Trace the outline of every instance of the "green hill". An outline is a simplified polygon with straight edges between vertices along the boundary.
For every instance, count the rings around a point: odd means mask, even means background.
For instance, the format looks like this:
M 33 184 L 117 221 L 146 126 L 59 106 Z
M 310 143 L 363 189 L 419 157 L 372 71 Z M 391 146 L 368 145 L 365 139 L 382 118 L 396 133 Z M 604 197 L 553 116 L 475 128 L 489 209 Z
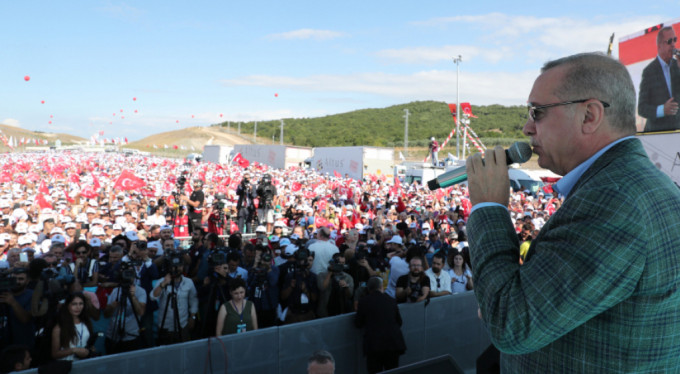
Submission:
M 394 147 L 404 146 L 404 108 L 410 112 L 408 134 L 410 147 L 426 146 L 431 136 L 436 137 L 440 142 L 444 140 L 455 126 L 447 103 L 432 101 L 418 101 L 405 104 L 377 109 L 365 109 L 344 113 L 314 118 L 284 118 L 284 143 L 293 145 L 314 147 L 323 146 L 353 146 L 360 145 Z M 526 119 L 526 108 L 522 106 L 505 107 L 500 105 L 478 106 L 472 105 L 472 113 L 479 118 L 471 118 L 470 126 L 487 147 L 497 145 L 508 145 L 517 140 L 527 140 L 521 131 Z M 257 121 L 257 136 L 268 138 L 273 137 L 278 142 L 280 131 L 280 120 Z M 241 123 L 241 134 L 253 133 L 254 122 Z M 228 126 L 226 122 L 214 126 Z

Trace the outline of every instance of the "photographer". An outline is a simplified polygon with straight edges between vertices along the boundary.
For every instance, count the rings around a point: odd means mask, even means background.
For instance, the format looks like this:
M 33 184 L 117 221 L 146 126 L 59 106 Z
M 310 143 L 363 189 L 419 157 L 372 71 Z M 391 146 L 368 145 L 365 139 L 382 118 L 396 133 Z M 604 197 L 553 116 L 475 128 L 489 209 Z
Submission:
M 374 241 L 371 241 L 372 245 L 361 243 L 356 247 L 356 251 L 349 263 L 349 273 L 353 279 L 355 287 L 365 286 L 369 279 L 374 276 L 379 276 L 375 269 L 377 268 L 377 263 L 375 259 L 373 245 Z
M 265 174 L 262 178 L 261 182 L 258 186 L 256 192 L 259 199 L 258 214 L 260 223 L 266 223 L 266 232 L 271 232 L 274 221 L 274 208 L 278 202 L 277 189 L 272 183 L 272 178 L 270 174 Z
M 148 243 L 145 241 L 138 240 L 131 243 L 130 251 L 128 257 L 134 271 L 134 283 L 138 288 L 145 290 L 145 296 L 147 296 L 153 291 L 153 281 L 159 278 L 160 274 L 159 270 L 150 257 Z M 141 341 L 139 342 L 142 347 L 149 347 L 153 346 L 153 336 L 152 332 L 153 324 L 153 312 L 157 310 L 159 305 L 154 301 L 149 302 L 145 301 L 144 313 L 138 313 L 140 317 L 142 325 Z
M 153 290 L 151 299 L 159 302 L 159 323 L 158 344 L 170 344 L 188 341 L 190 337 L 190 331 L 194 329 L 198 308 L 198 302 L 196 289 L 192 281 L 182 275 L 183 267 L 182 253 L 176 253 L 167 257 L 165 266 L 169 271 Z
M 258 319 L 258 326 L 261 328 L 274 326 L 276 321 L 276 311 L 279 300 L 279 291 L 277 283 L 279 278 L 279 268 L 272 265 L 272 255 L 270 250 L 266 246 L 260 245 L 255 246 L 255 255 L 254 266 L 249 269 L 247 284 L 247 294 L 248 298 L 255 306 Z
M 396 286 L 396 296 L 397 302 L 404 302 L 413 303 L 425 300 L 428 296 L 430 289 L 430 281 L 423 271 L 423 257 L 415 256 L 409 260 L 409 273 L 398 278 Z
M 252 233 L 252 223 L 254 216 L 255 208 L 253 204 L 253 200 L 257 195 L 256 191 L 254 191 L 250 184 L 249 175 L 245 174 L 241 182 L 237 188 L 236 193 L 239 198 L 237 204 L 238 230 L 244 233 Z
M 219 193 L 215 195 L 212 207 L 211 207 L 209 216 L 208 217 L 208 233 L 214 233 L 218 235 L 223 235 L 224 231 L 225 224 L 227 223 L 227 218 L 225 215 L 225 206 L 226 198 L 223 193 Z
M 199 179 L 195 179 L 193 182 L 193 190 L 190 197 L 181 194 L 180 201 L 185 202 L 188 206 L 189 232 L 193 232 L 194 228 L 202 228 L 202 217 L 203 205 L 205 198 L 204 194 L 202 190 L 203 185 L 203 181 Z
M 207 259 L 207 263 L 210 267 L 211 273 L 203 278 L 202 282 L 198 288 L 198 293 L 200 320 L 201 325 L 197 335 L 201 338 L 214 336 L 214 327 L 217 322 L 217 314 L 220 306 L 230 300 L 229 286 L 230 280 L 228 276 L 228 267 L 227 263 L 226 252 L 217 248 L 215 251 L 211 252 Z
M 15 268 L 11 273 L 5 272 L 0 273 L 0 281 L 3 285 L 0 289 L 0 349 L 11 344 L 20 344 L 25 345 L 32 349 L 35 342 L 34 340 L 35 330 L 30 311 L 33 291 L 26 288 L 28 281 L 28 271 L 24 268 Z
M 345 272 L 345 257 L 339 253 L 335 253 L 329 263 L 329 265 L 326 272 L 321 272 L 317 277 L 320 294 L 317 310 L 317 318 L 348 313 L 353 311 L 352 302 L 352 297 L 354 289 L 354 283 L 352 278 L 349 274 Z
M 104 311 L 104 316 L 111 319 L 106 334 L 106 353 L 118 353 L 132 351 L 141 348 L 142 344 L 142 332 L 140 328 L 141 319 L 145 312 L 147 297 L 147 292 L 141 287 L 135 286 L 136 276 L 136 271 L 134 267 L 131 263 L 124 263 L 119 269 L 117 280 L 119 284 L 108 297 L 107 305 Z
M 316 275 L 310 271 L 310 260 L 311 256 L 308 250 L 304 249 L 300 249 L 295 253 L 296 263 L 295 271 L 288 273 L 285 278 L 281 295 L 281 300 L 287 303 L 288 309 L 285 319 L 286 324 L 311 320 L 315 318 L 316 305 L 318 298 L 318 285 Z

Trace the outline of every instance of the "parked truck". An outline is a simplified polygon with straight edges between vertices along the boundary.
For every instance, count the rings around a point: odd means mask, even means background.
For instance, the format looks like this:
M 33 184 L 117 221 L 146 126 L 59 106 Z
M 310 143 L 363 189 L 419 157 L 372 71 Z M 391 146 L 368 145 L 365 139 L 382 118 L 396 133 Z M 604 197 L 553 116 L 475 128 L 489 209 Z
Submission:
M 240 153 L 242 157 L 251 162 L 256 162 L 267 165 L 274 168 L 283 169 L 293 166 L 298 166 L 304 162 L 304 160 L 312 156 L 312 148 L 280 145 L 238 144 L 234 146 L 234 154 Z
M 394 158 L 394 150 L 390 148 L 359 146 L 351 146 L 349 147 L 320 147 L 314 148 L 313 156 L 306 161 L 310 168 L 314 169 L 318 172 L 333 175 L 337 173 L 344 176 L 359 180 L 370 174 L 380 176 L 384 175 L 389 178 L 393 178 Z
M 202 160 L 207 162 L 211 162 L 220 164 L 224 164 L 229 162 L 231 158 L 232 154 L 231 154 L 234 148 L 232 146 L 220 145 L 205 145 L 203 151 L 203 155 Z

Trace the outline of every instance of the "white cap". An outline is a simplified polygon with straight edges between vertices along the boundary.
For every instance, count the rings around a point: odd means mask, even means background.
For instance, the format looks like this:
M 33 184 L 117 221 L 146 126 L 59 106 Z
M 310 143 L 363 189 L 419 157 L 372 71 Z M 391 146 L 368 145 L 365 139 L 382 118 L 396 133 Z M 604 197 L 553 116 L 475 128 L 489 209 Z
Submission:
M 385 243 L 392 243 L 396 244 L 403 245 L 403 241 L 401 237 L 398 235 L 394 235 L 390 240 Z

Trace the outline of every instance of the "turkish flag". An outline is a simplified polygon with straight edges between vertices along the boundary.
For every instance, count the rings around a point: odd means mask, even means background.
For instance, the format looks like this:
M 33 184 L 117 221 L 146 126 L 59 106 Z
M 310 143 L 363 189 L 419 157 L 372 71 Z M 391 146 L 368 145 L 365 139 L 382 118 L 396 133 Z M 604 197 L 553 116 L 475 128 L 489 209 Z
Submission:
M 98 190 L 99 189 L 101 188 L 100 184 L 97 178 L 93 175 L 92 177 L 93 183 L 93 187 Z
M 248 167 L 250 164 L 250 162 L 242 156 L 240 152 L 234 156 L 234 157 L 232 161 L 233 162 L 244 168 Z
M 124 170 L 119 177 L 115 183 L 113 187 L 122 190 L 135 190 L 139 188 L 143 187 L 147 184 L 143 180 L 137 177 L 131 172 L 128 170 Z
M 79 183 L 80 180 L 78 174 L 73 173 L 69 175 L 69 182 L 78 183 Z
M 315 218 L 315 224 L 317 228 L 324 227 L 328 225 L 329 223 L 329 221 L 323 217 L 319 217 L 321 216 Z
M 52 206 L 49 202 L 48 203 L 42 194 L 37 194 L 35 199 L 37 204 L 38 204 L 41 209 L 50 208 L 51 210 Z
M 338 172 L 335 170 L 334 169 L 334 173 L 333 171 L 335 177 L 340 178 L 343 176 Z
M 296 192 L 300 190 L 302 186 L 299 182 L 293 182 L 291 188 L 292 192 Z
M 87 186 L 81 190 L 80 195 L 86 198 L 91 199 L 95 198 L 97 195 L 97 194 L 93 186 L 89 185 Z
M 22 175 L 24 174 L 18 174 L 20 175 L 16 176 L 14 181 L 17 183 L 24 185 L 26 184 L 26 181 L 24 176 Z

